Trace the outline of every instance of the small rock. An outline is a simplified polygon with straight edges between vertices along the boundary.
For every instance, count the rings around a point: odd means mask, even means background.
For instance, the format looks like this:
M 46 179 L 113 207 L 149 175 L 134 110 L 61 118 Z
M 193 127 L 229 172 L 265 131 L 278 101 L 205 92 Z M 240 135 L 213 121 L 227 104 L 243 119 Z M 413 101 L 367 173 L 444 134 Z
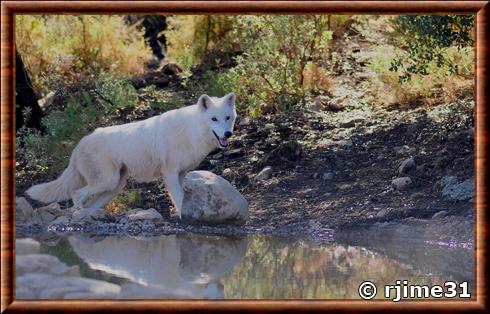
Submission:
M 35 254 L 40 252 L 40 243 L 30 238 L 26 238 L 22 239 L 16 239 L 16 246 L 15 244 L 16 255 L 20 255 Z
M 347 107 L 348 103 L 347 99 L 335 99 L 337 100 L 333 100 L 328 103 L 328 109 L 332 111 L 338 111 L 342 110 Z
M 163 219 L 162 215 L 155 209 L 153 208 L 149 208 L 151 209 L 137 211 L 137 212 L 129 214 L 127 218 L 131 221 L 142 220 L 146 220 Z
M 340 123 L 339 127 L 342 128 L 350 128 L 355 126 L 355 122 L 351 121 L 346 121 L 348 122 L 344 122 Z
M 226 176 L 227 175 L 231 174 L 232 172 L 233 171 L 229 168 L 227 168 L 223 170 L 222 175 Z
M 438 182 L 440 186 L 444 187 L 448 185 L 452 185 L 456 183 L 458 179 L 457 178 L 456 176 L 451 176 L 447 175 L 447 176 L 442 177 L 440 181 Z
M 53 225 L 67 225 L 69 223 L 70 219 L 66 216 L 60 216 L 58 217 L 49 224 Z
M 238 125 L 241 126 L 246 126 L 250 125 L 250 119 L 247 117 L 243 117 L 245 118 L 239 118 L 239 122 Z
M 382 218 L 386 216 L 390 211 L 390 210 L 385 208 L 385 209 L 380 210 L 376 215 L 377 218 Z
M 243 148 L 236 148 L 238 149 L 233 149 L 224 151 L 223 154 L 225 156 L 229 158 L 236 158 L 241 157 L 244 155 L 244 151 Z
M 340 146 L 348 147 L 353 146 L 353 141 L 349 139 L 350 140 L 340 140 L 338 143 L 339 147 Z
M 169 64 L 165 64 L 160 71 L 167 75 L 178 75 L 182 73 L 182 69 L 180 67 L 173 63 L 167 63 Z
M 331 172 L 326 172 L 328 173 L 324 173 L 322 177 L 323 180 L 332 180 L 334 176 L 335 175 Z
M 340 190 L 347 190 L 351 188 L 352 186 L 352 185 L 348 183 L 344 183 L 344 184 L 337 185 L 337 188 Z
M 328 105 L 330 98 L 330 97 L 322 95 L 316 96 L 312 103 L 307 104 L 306 108 L 311 111 L 315 112 L 319 112 L 325 110 Z
M 33 208 L 29 202 L 23 197 L 16 197 L 16 219 L 23 220 L 25 220 L 31 217 L 33 212 Z
M 441 211 L 440 211 L 436 213 L 432 216 L 432 219 L 435 219 L 445 217 L 447 215 L 447 211 L 443 210 Z
M 474 183 L 474 177 L 464 181 L 460 183 L 454 184 L 449 184 L 445 186 L 442 192 L 442 195 L 451 199 L 460 200 L 469 200 L 475 196 Z
M 185 176 L 183 184 L 184 196 L 182 208 L 182 218 L 192 221 L 196 221 L 208 223 L 235 223 L 244 224 L 248 218 L 248 203 L 238 190 L 229 183 L 226 179 L 207 171 L 191 171 Z
M 356 117 L 358 118 L 354 118 L 348 121 L 342 122 L 340 125 L 341 128 L 348 128 L 356 126 L 356 124 L 364 122 L 367 119 L 363 117 Z
M 268 166 L 264 168 L 253 178 L 257 181 L 264 181 L 269 179 L 272 178 L 272 167 Z
M 32 216 L 32 222 L 35 224 L 44 224 L 52 222 L 57 217 L 63 214 L 63 213 L 59 204 L 57 203 L 50 203 L 52 204 L 46 206 L 35 209 Z
M 398 146 L 393 148 L 395 153 L 398 155 L 400 155 L 408 153 L 410 151 L 410 147 L 406 145 L 400 147 Z
M 417 192 L 410 195 L 410 199 L 413 200 L 421 199 L 427 196 L 427 194 L 425 193 L 419 192 Z
M 77 210 L 73 213 L 72 218 L 72 222 L 76 223 L 88 220 L 101 218 L 105 216 L 105 210 L 100 208 L 95 209 L 87 208 L 83 208 L 78 210 Z
M 405 190 L 409 188 L 412 183 L 412 181 L 410 177 L 401 177 L 392 180 L 392 186 L 393 186 L 395 190 Z
M 400 165 L 398 169 L 399 174 L 404 174 L 409 173 L 411 170 L 415 169 L 416 165 L 415 160 L 412 158 L 407 158 L 409 159 L 405 159 Z

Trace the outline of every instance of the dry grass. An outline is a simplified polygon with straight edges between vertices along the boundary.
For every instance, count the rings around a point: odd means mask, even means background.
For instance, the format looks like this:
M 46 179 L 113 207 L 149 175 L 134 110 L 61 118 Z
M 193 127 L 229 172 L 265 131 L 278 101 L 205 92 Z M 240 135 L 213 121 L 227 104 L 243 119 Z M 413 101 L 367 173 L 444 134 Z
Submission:
M 317 65 L 311 62 L 304 70 L 303 75 L 303 87 L 308 90 L 317 91 L 331 91 L 333 86 L 333 82 L 331 78 L 326 69 Z
M 450 48 L 447 52 L 447 56 L 456 63 L 460 64 L 460 69 L 458 74 L 454 74 L 448 75 L 445 70 L 434 65 L 429 66 L 429 75 L 414 75 L 410 81 L 401 84 L 398 79 L 399 73 L 389 71 L 391 60 L 401 52 L 392 46 L 386 45 L 379 46 L 369 66 L 370 70 L 374 73 L 370 82 L 370 87 L 375 103 L 387 105 L 406 106 L 430 105 L 454 101 L 459 98 L 469 96 L 473 94 L 474 81 L 472 77 L 474 74 L 474 50 L 471 48 L 466 48 L 459 51 L 455 48 Z
M 81 83 L 95 79 L 103 72 L 115 75 L 140 74 L 145 71 L 145 63 L 151 56 L 151 52 L 145 42 L 142 32 L 126 24 L 122 16 L 106 15 L 100 15 L 96 16 L 86 15 L 73 16 L 69 15 L 17 15 L 15 23 L 16 46 L 32 79 L 35 90 L 41 95 L 45 95 L 49 90 L 54 89 L 60 84 Z

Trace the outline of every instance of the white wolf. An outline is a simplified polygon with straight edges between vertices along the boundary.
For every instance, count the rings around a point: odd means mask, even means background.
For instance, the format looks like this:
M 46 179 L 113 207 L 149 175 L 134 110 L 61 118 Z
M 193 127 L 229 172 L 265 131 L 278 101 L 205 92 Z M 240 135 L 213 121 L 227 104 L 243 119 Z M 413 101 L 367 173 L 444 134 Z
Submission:
M 160 115 L 144 120 L 121 125 L 99 128 L 92 133 L 82 138 L 73 151 L 68 166 L 57 180 L 31 187 L 26 192 L 31 198 L 46 203 L 65 200 L 71 196 L 75 207 L 101 208 L 123 189 L 129 176 L 139 182 L 148 182 L 162 176 L 177 214 L 180 218 L 183 198 L 182 182 L 186 173 L 198 166 L 201 162 L 212 150 L 228 146 L 228 138 L 232 135 L 236 114 L 234 93 L 230 93 L 221 98 L 211 97 L 205 94 L 200 97 L 196 104 L 166 112 Z

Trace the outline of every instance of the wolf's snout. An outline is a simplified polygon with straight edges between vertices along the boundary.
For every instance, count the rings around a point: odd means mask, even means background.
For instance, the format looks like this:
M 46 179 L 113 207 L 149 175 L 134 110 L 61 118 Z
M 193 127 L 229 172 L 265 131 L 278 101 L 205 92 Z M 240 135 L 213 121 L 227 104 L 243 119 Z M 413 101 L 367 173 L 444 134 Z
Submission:
M 232 135 L 233 134 L 229 131 L 226 131 L 224 134 L 224 135 L 226 138 L 230 138 Z

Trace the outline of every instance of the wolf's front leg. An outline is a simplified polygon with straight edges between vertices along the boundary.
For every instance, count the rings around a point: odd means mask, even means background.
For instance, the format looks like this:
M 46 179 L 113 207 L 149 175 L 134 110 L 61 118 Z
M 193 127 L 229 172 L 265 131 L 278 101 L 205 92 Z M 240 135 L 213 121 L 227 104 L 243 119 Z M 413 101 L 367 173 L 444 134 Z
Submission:
M 165 184 L 170 196 L 175 209 L 175 213 L 181 218 L 181 213 L 183 198 L 183 190 L 180 182 L 178 173 L 167 173 L 163 175 Z

